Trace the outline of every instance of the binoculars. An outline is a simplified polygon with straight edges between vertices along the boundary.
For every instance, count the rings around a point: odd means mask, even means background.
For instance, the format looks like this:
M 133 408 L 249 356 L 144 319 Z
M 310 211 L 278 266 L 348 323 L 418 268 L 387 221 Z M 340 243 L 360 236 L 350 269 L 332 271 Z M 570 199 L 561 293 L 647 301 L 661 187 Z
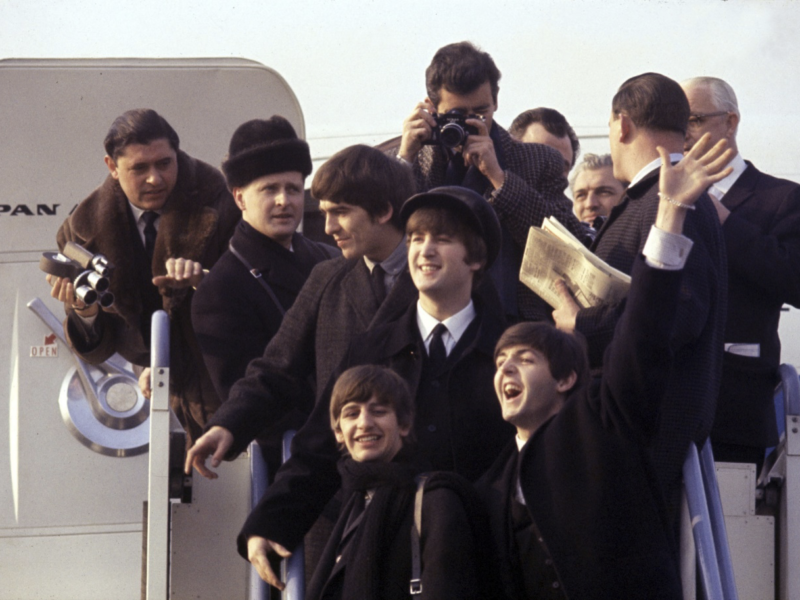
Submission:
M 41 270 L 47 273 L 58 277 L 70 279 L 73 283 L 76 297 L 82 301 L 88 306 L 97 302 L 103 308 L 110 308 L 114 302 L 114 296 L 109 290 L 110 280 L 114 267 L 105 256 L 98 254 L 93 254 L 81 246 L 73 242 L 67 242 L 62 253 L 46 252 L 42 255 L 39 265 Z

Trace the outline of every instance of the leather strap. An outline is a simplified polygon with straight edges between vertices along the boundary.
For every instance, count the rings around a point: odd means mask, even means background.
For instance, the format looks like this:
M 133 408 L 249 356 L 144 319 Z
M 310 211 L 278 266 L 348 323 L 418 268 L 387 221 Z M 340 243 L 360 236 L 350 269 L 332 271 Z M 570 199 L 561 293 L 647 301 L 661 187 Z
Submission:
M 421 561 L 420 541 L 421 533 L 422 508 L 423 500 L 424 486 L 429 476 L 428 474 L 421 474 L 416 477 L 417 489 L 415 496 L 414 509 L 414 519 L 411 530 L 412 570 L 410 585 L 410 594 L 414 596 L 422 593 L 421 572 L 422 568 Z
M 280 312 L 281 316 L 285 316 L 285 310 L 277 297 L 267 282 L 263 278 L 261 271 L 252 267 L 248 261 L 237 251 L 231 241 L 229 244 L 229 248 L 231 252 L 245 267 L 256 280 L 260 283 Z

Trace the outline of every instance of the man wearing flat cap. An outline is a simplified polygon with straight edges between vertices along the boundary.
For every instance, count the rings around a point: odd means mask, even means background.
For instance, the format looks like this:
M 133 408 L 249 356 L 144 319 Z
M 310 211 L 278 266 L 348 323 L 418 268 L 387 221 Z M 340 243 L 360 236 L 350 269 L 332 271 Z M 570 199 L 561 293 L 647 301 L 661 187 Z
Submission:
M 212 381 L 222 401 L 227 399 L 231 386 L 244 375 L 248 362 L 262 354 L 267 344 L 277 331 L 285 313 L 292 305 L 314 266 L 319 262 L 340 255 L 337 249 L 308 239 L 296 231 L 302 219 L 304 208 L 304 181 L 313 169 L 308 144 L 298 138 L 292 126 L 285 118 L 276 115 L 267 120 L 251 120 L 238 127 L 231 138 L 228 158 L 221 164 L 229 187 L 242 216 L 227 250 L 198 287 L 192 305 L 192 322 Z M 279 464 L 280 437 L 283 431 L 302 426 L 305 415 L 296 409 L 283 419 L 270 425 L 258 438 L 272 474 Z
M 405 379 L 415 400 L 417 414 L 412 431 L 421 457 L 435 470 L 454 471 L 474 481 L 513 436 L 513 430 L 503 421 L 499 406 L 493 400 L 494 346 L 505 326 L 500 306 L 483 302 L 473 288 L 497 256 L 501 243 L 500 224 L 491 206 L 479 194 L 463 187 L 440 187 L 407 199 L 399 213 L 405 226 L 409 271 L 419 296 L 397 321 L 381 324 L 354 339 L 337 373 L 331 378 L 307 422 L 294 439 L 292 458 L 281 467 L 273 484 L 248 519 L 238 539 L 239 552 L 255 564 L 261 574 L 271 585 L 283 586 L 268 567 L 267 553 L 292 551 L 341 484 L 336 465 L 339 454 L 329 420 L 330 395 L 337 375 L 349 367 L 361 364 L 386 364 Z

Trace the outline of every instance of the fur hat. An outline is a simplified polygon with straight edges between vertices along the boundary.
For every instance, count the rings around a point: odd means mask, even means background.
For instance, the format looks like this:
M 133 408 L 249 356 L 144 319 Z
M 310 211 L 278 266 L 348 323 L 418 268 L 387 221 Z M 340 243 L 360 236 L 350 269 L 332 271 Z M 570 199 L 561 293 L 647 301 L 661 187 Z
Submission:
M 457 186 L 442 186 L 415 195 L 406 200 L 400 210 L 401 221 L 405 226 L 412 213 L 421 208 L 429 206 L 444 208 L 455 212 L 462 216 L 479 234 L 484 240 L 487 250 L 487 269 L 492 265 L 499 252 L 501 244 L 501 230 L 498 218 L 493 208 L 482 196 L 470 189 Z
M 222 169 L 225 175 L 229 188 L 244 187 L 254 180 L 265 175 L 290 171 L 298 171 L 306 178 L 312 171 L 312 163 L 308 144 L 298 138 L 291 124 L 283 117 L 274 114 L 269 120 L 255 119 L 244 123 L 237 128 L 230 141 L 228 157 L 222 164 Z

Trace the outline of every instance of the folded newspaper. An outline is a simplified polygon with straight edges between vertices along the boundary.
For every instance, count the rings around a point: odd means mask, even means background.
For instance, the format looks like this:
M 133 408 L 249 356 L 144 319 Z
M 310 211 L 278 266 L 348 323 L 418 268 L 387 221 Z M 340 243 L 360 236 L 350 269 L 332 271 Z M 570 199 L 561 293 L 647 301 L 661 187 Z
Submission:
M 548 217 L 543 223 L 541 228 L 531 227 L 526 245 L 520 273 L 520 280 L 554 308 L 558 308 L 561 302 L 554 284 L 559 279 L 563 279 L 580 306 L 584 308 L 601 304 L 615 303 L 626 297 L 630 284 L 630 276 L 612 267 L 596 256 L 577 239 L 555 217 Z

